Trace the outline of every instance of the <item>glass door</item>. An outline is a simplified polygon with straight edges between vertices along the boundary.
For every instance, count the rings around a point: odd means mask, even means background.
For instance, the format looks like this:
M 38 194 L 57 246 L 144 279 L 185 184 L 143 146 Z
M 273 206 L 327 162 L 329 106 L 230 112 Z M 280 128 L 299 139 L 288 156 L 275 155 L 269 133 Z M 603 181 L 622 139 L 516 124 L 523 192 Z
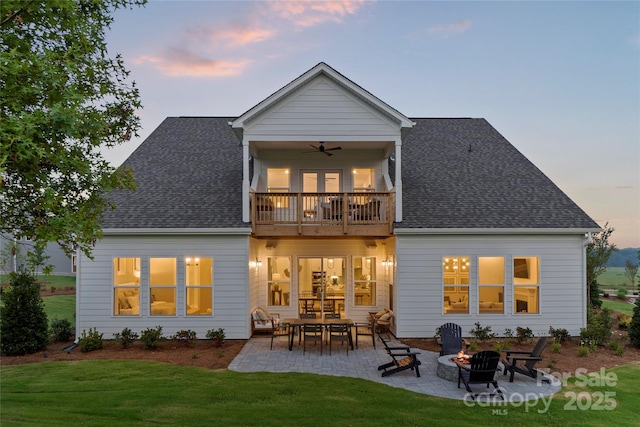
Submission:
M 345 317 L 345 265 L 346 259 L 341 257 L 334 258 L 325 257 L 300 258 L 298 267 L 299 271 L 299 313 L 315 313 L 319 318 L 328 313 L 339 313 L 341 317 Z
M 338 171 L 302 171 L 302 189 L 303 193 L 340 193 L 341 189 L 341 173 Z M 322 196 L 309 196 L 307 195 L 303 197 L 304 213 L 303 218 L 316 218 L 321 212 L 318 211 L 321 205 L 327 201 L 330 197 Z

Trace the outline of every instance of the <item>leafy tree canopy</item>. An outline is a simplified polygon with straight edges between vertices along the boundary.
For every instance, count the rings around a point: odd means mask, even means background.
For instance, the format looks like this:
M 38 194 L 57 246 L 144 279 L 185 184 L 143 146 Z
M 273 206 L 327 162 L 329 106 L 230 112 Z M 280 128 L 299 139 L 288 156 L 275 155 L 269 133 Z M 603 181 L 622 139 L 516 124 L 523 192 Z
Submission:
M 615 228 L 609 227 L 608 222 L 604 227 L 602 231 L 593 235 L 591 241 L 586 246 L 586 262 L 587 264 L 586 273 L 588 297 L 590 305 L 598 307 L 601 303 L 599 299 L 599 289 L 597 281 L 598 276 L 604 272 L 607 268 L 607 263 L 612 253 L 618 250 L 614 243 L 609 243 L 608 240 Z
M 116 188 L 134 188 L 132 171 L 112 168 L 100 153 L 100 147 L 111 147 L 129 140 L 138 131 L 140 124 L 135 112 L 141 106 L 135 82 L 130 82 L 121 55 L 110 58 L 105 41 L 105 30 L 110 28 L 115 10 L 144 4 L 147 0 L 1 0 L 0 8 L 0 151 L 0 232 L 18 237 L 29 236 L 42 248 L 48 242 L 58 242 L 69 255 L 77 248 L 90 256 L 95 240 L 101 237 L 100 223 L 104 210 L 113 207 L 105 197 L 105 193 Z

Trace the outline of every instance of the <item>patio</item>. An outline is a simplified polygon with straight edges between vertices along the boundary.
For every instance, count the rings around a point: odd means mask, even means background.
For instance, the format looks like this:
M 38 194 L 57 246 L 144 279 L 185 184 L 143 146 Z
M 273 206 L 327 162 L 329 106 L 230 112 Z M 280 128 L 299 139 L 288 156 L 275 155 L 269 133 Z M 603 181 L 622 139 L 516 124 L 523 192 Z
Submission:
M 302 347 L 294 346 L 293 351 L 289 351 L 285 337 L 275 339 L 273 350 L 270 350 L 270 337 L 252 337 L 228 367 L 229 370 L 241 372 L 295 372 L 354 377 L 381 383 L 394 387 L 407 389 L 414 392 L 452 399 L 464 400 L 467 393 L 463 385 L 457 389 L 457 383 L 436 376 L 438 353 L 424 350 L 416 350 L 421 353 L 418 357 L 421 362 L 420 369 L 421 377 L 417 378 L 413 371 L 408 370 L 383 378 L 376 367 L 391 360 L 381 344 L 375 349 L 370 341 L 362 340 L 358 348 L 347 355 L 346 350 L 337 345 L 331 356 L 324 352 L 320 356 L 320 351 L 311 344 L 303 356 Z M 545 375 L 551 382 L 541 382 L 523 375 L 516 375 L 514 382 L 509 384 L 509 376 L 498 372 L 498 381 L 507 401 L 520 402 L 554 394 L 560 391 L 561 383 L 554 377 Z M 474 392 L 482 393 L 487 389 L 482 386 L 477 385 L 472 387 Z M 396 341 L 394 345 L 402 345 Z

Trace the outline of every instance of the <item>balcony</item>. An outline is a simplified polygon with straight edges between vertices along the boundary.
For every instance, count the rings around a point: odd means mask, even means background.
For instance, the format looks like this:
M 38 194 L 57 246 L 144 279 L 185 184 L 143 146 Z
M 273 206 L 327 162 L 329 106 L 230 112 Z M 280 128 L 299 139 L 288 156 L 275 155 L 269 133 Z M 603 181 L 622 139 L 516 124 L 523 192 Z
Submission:
M 254 236 L 350 236 L 389 236 L 393 230 L 393 218 L 394 206 L 392 193 L 361 192 L 357 193 L 251 193 L 251 219 Z

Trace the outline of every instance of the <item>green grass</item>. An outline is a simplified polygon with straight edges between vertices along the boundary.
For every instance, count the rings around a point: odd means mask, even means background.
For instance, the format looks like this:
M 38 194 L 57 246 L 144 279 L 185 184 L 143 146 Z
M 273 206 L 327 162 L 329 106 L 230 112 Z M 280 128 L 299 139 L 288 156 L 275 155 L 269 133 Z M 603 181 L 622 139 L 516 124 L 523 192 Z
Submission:
M 0 391 L 2 425 L 95 426 L 113 425 L 144 426 L 153 424 L 202 426 L 378 426 L 467 425 L 588 426 L 633 425 L 640 410 L 640 369 L 629 367 L 616 368 L 610 371 L 616 378 L 616 385 L 584 384 L 579 387 L 571 380 L 566 388 L 552 399 L 547 411 L 542 401 L 530 402 L 530 406 L 519 404 L 501 404 L 487 407 L 456 400 L 438 398 L 359 379 L 296 373 L 239 373 L 140 361 L 84 361 L 80 362 L 52 362 L 27 365 L 0 367 L 1 386 Z M 605 393 L 615 393 L 603 402 L 599 395 Z M 599 399 L 601 410 L 592 409 Z
M 606 271 L 599 276 L 598 276 L 597 280 L 600 286 L 600 290 L 602 291 L 606 289 L 609 290 L 614 290 L 614 293 L 620 288 L 624 287 L 625 289 L 630 290 L 630 285 L 629 280 L 624 274 L 625 267 L 608 267 Z
M 45 308 L 45 312 L 50 322 L 55 316 L 59 319 L 68 319 L 72 324 L 75 324 L 75 315 L 76 295 L 59 295 L 57 296 L 53 296 L 43 297 Z
M 58 275 L 38 275 L 37 279 L 44 287 L 49 288 L 54 285 L 57 289 L 64 288 L 70 286 L 75 288 L 76 284 L 76 276 Z M 0 274 L 0 283 L 8 284 L 9 280 L 9 276 L 6 274 Z
M 632 316 L 633 314 L 634 305 L 615 299 L 601 299 L 603 308 L 605 307 L 617 312 L 620 312 Z

